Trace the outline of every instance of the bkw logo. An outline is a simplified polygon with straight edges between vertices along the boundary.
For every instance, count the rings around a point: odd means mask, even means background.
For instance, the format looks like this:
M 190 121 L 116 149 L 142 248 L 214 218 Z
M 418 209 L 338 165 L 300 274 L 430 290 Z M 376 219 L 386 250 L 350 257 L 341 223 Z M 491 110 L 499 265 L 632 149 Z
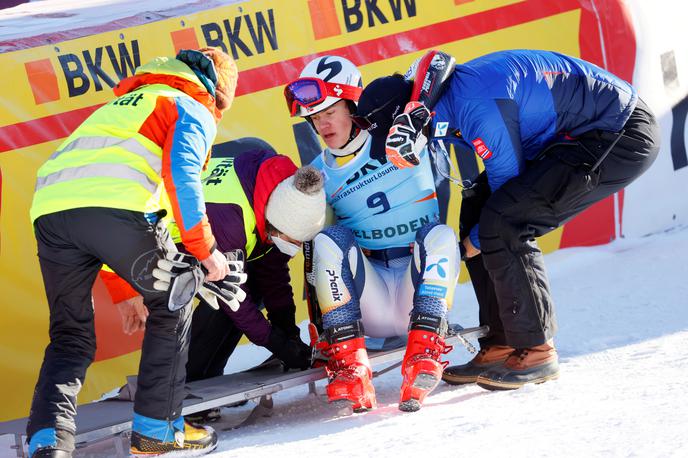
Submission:
M 341 23 L 346 33 L 355 32 L 365 28 L 371 28 L 417 16 L 416 0 L 309 0 L 308 5 L 315 38 L 317 40 L 342 34 Z M 338 2 L 341 9 L 340 14 L 335 2 Z

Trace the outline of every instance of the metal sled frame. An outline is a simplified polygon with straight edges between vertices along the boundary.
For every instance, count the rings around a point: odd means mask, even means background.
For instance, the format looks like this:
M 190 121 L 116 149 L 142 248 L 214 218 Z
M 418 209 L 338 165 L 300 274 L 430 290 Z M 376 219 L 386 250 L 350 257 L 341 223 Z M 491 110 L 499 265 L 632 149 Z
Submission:
M 185 387 L 187 394 L 182 412 L 182 416 L 243 401 L 261 398 L 261 405 L 270 408 L 272 394 L 294 387 L 308 384 L 311 391 L 315 391 L 315 382 L 327 378 L 323 368 L 316 368 L 295 372 L 283 372 L 281 366 L 268 364 L 241 372 L 189 383 Z M 120 435 L 131 429 L 131 419 L 133 415 L 133 401 L 108 400 L 78 406 L 76 419 L 77 433 L 75 438 L 76 451 L 98 441 Z M 14 436 L 14 449 L 17 457 L 25 457 L 24 442 L 27 418 L 24 418 L 0 423 L 0 437 Z M 374 375 L 379 375 L 399 366 L 405 350 L 405 346 L 392 350 L 372 353 L 368 356 L 374 368 L 391 363 L 393 365 L 376 371 Z M 463 329 L 454 325 L 446 339 L 448 343 L 464 342 L 468 338 L 478 338 L 486 335 L 489 329 L 485 326 Z M 120 456 L 128 456 L 128 450 L 124 450 L 121 441 L 116 441 L 115 445 Z

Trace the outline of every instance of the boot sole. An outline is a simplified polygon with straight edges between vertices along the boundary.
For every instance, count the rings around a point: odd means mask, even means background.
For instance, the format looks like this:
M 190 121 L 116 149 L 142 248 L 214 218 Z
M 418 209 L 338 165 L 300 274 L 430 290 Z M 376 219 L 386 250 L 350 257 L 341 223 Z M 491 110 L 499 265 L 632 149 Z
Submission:
M 424 390 L 430 390 L 434 388 L 439 382 L 436 377 L 432 374 L 426 373 L 419 373 L 415 379 L 412 387 L 418 388 Z
M 422 406 L 420 402 L 418 400 L 414 399 L 409 399 L 409 400 L 399 403 L 399 410 L 406 412 L 414 412 L 419 410 Z
M 363 405 L 359 407 L 355 407 L 355 402 L 348 399 L 338 399 L 329 402 L 335 407 L 339 415 L 343 416 L 350 415 L 354 413 L 362 413 L 372 409 L 372 407 L 367 407 Z
M 155 453 L 157 452 L 141 452 L 135 453 L 130 450 L 130 457 L 140 458 L 145 457 L 183 458 L 190 457 L 202 456 L 210 453 L 217 448 L 218 443 L 216 443 L 211 446 L 205 448 L 193 449 L 189 449 L 175 450 L 167 452 Z
M 439 382 L 435 375 L 427 373 L 419 373 L 412 386 L 418 389 L 429 392 L 435 388 Z M 410 399 L 399 403 L 399 410 L 406 412 L 414 412 L 419 410 L 422 406 L 421 402 L 417 399 L 412 398 Z
M 476 383 L 480 374 L 486 371 L 500 366 L 504 364 L 505 359 L 482 364 L 475 364 L 469 363 L 465 365 L 451 367 L 444 371 L 442 375 L 442 380 L 446 383 L 452 385 L 463 385 Z M 452 369 L 466 371 L 470 370 L 473 371 L 472 375 L 464 375 L 452 373 Z
M 480 377 L 478 377 L 476 383 L 482 388 L 492 391 L 505 391 L 518 389 L 529 383 L 540 384 L 550 380 L 555 380 L 559 378 L 559 373 L 555 374 L 549 375 L 522 383 L 512 382 L 513 383 L 496 381 Z
M 452 385 L 461 385 L 472 384 L 476 383 L 478 376 L 456 376 L 444 373 L 442 376 L 442 380 L 446 383 Z
M 354 405 L 353 401 L 346 399 L 335 400 L 330 402 L 334 407 L 336 411 L 336 416 L 347 416 L 352 415 L 354 411 L 353 407 Z

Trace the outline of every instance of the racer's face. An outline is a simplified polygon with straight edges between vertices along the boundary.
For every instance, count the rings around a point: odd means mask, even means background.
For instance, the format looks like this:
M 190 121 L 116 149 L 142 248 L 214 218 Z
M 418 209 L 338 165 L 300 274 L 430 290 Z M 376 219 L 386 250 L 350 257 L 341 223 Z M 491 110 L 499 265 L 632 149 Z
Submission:
M 352 127 L 352 122 L 348 106 L 345 100 L 341 100 L 333 105 L 322 111 L 310 116 L 310 118 L 317 132 L 323 139 L 328 148 L 338 149 L 341 148 L 348 142 Z

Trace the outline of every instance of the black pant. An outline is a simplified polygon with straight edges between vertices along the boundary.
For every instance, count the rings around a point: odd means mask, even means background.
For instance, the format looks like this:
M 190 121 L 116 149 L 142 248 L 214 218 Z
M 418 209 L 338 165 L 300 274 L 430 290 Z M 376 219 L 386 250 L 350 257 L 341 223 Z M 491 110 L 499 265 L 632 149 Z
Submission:
M 192 320 L 188 362 L 186 367 L 187 375 L 187 382 L 205 379 L 222 375 L 229 358 L 234 351 L 244 333 L 238 330 L 230 317 L 221 310 L 215 310 L 202 301 L 193 313 Z
M 479 305 L 479 324 L 490 326 L 490 333 L 486 336 L 478 339 L 482 349 L 495 345 L 505 345 L 503 327 L 500 319 L 498 305 L 494 285 L 483 263 L 482 254 L 465 260 L 465 264 Z M 463 192 L 460 214 L 459 236 L 460 242 L 468 237 L 472 228 L 479 222 L 481 211 L 491 194 L 486 175 L 483 171 L 477 178 L 472 189 Z
M 152 270 L 167 249 L 174 247 L 166 230 L 159 225 L 149 223 L 142 213 L 108 208 L 79 208 L 41 216 L 34 223 L 40 264 L 50 311 L 50 342 L 46 350 L 35 391 L 26 433 L 30 438 L 38 429 L 49 428 L 75 432 L 76 397 L 83 383 L 86 371 L 94 358 L 96 346 L 94 327 L 94 313 L 91 292 L 94 281 L 104 262 L 141 294 L 150 313 L 147 320 L 142 349 L 134 408 L 136 413 L 156 419 L 169 420 L 177 418 L 181 413 L 191 307 L 172 313 L 167 307 L 168 293 L 153 290 Z
M 493 333 L 480 341 L 483 347 L 506 344 L 516 348 L 526 348 L 542 344 L 554 336 L 556 329 L 555 313 L 543 257 L 534 239 L 555 229 L 595 203 L 622 189 L 643 173 L 654 161 L 659 150 L 659 128 L 653 115 L 641 100 L 624 127 L 625 133 L 597 169 L 591 171 L 591 167 L 616 139 L 617 134 L 596 131 L 585 134 L 576 142 L 555 145 L 547 149 L 541 158 L 527 165 L 523 173 L 511 179 L 491 195 L 478 198 L 468 206 L 466 217 L 462 213 L 461 220 L 469 230 L 476 223 L 468 220 L 475 218 L 475 207 L 483 206 L 479 219 L 479 233 L 482 255 L 466 262 L 480 304 L 480 323 L 489 325 Z

